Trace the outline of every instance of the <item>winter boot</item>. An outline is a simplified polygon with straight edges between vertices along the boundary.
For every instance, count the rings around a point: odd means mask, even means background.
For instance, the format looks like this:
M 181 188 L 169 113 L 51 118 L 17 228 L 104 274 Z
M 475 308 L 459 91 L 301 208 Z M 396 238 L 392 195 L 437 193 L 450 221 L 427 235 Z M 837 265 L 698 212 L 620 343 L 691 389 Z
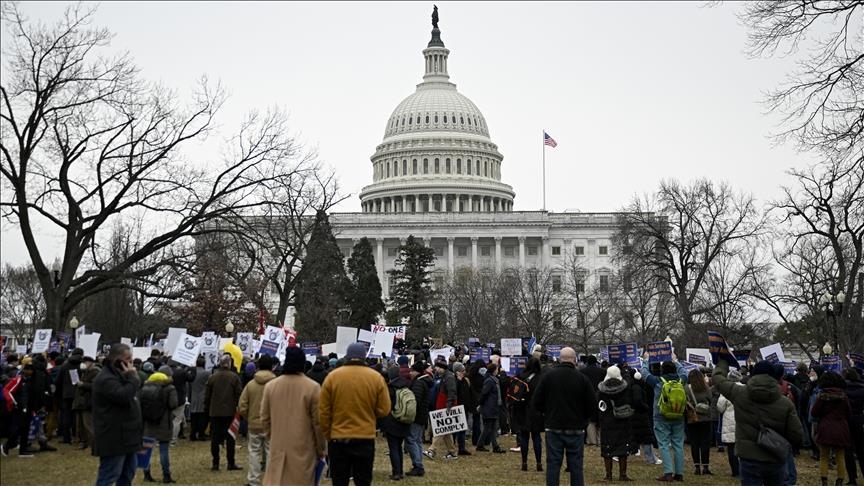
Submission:
M 632 481 L 632 479 L 627 476 L 627 456 L 619 458 L 619 481 Z
M 607 481 L 611 481 L 613 480 L 612 471 L 612 462 L 613 462 L 611 457 L 604 457 L 604 462 L 605 470 L 606 474 L 604 479 Z
M 144 470 L 144 482 L 155 482 L 155 481 L 149 470 Z

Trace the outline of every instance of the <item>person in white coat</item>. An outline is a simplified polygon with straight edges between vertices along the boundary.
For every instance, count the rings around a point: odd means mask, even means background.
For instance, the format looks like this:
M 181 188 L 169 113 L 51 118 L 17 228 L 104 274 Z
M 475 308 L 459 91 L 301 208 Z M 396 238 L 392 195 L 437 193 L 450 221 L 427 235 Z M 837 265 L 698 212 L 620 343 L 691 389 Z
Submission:
M 726 450 L 728 460 L 733 477 L 739 477 L 739 463 L 738 458 L 735 453 L 735 432 L 736 426 L 734 408 L 733 403 L 724 396 L 720 395 L 717 402 L 717 409 L 721 416 L 721 440 Z M 736 371 L 732 370 L 729 374 L 728 378 L 737 382 L 736 385 L 743 386 L 740 382 L 742 376 Z

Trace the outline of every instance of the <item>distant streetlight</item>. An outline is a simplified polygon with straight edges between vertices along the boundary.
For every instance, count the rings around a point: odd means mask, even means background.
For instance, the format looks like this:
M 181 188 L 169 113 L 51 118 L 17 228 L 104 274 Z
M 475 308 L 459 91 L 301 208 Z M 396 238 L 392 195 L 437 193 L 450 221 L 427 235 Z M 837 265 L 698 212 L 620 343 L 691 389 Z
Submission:
M 832 332 L 835 345 L 839 347 L 838 335 L 837 316 L 842 314 L 843 305 L 845 300 L 845 296 L 844 292 L 840 291 L 836 294 L 832 294 L 830 291 L 826 291 L 820 299 L 820 304 L 825 307 L 826 319 L 826 328 L 828 316 L 830 316 L 832 320 Z
M 832 345 L 831 347 L 830 343 L 826 342 L 822 349 L 823 354 L 827 356 L 831 354 L 833 350 Z
M 229 322 L 225 326 L 225 330 L 229 335 L 233 333 L 235 328 L 233 324 Z
M 70 319 L 69 323 L 70 329 L 71 327 L 74 331 L 79 325 L 79 319 L 78 321 L 77 317 L 74 316 Z

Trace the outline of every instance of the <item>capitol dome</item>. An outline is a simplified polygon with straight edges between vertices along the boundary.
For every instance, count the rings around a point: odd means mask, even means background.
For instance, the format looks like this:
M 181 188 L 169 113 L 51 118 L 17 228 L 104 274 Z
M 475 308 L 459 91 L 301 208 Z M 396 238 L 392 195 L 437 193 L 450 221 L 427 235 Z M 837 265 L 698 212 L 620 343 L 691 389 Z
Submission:
M 383 140 L 372 157 L 373 183 L 363 188 L 360 195 L 363 213 L 472 212 L 511 212 L 515 194 L 510 186 L 500 181 L 502 156 L 490 138 L 485 118 L 473 102 L 457 91 L 456 85 L 450 82 L 447 67 L 449 53 L 440 37 L 440 30 L 433 23 L 432 38 L 424 51 L 425 73 L 415 92 L 399 103 L 387 121 Z

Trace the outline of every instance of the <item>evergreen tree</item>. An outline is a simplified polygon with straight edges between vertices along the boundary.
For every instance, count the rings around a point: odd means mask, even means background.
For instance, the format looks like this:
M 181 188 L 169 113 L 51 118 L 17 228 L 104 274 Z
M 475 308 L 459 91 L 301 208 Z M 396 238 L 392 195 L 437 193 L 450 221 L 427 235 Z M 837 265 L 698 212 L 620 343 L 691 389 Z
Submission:
M 411 234 L 405 244 L 399 247 L 399 256 L 395 263 L 396 268 L 388 272 L 394 280 L 391 295 L 391 301 L 400 318 L 410 317 L 411 332 L 418 338 L 428 335 L 432 329 L 429 312 L 435 309 L 432 306 L 434 294 L 431 284 L 430 268 L 435 262 L 434 249 L 425 247 L 417 241 Z
M 351 311 L 350 324 L 355 327 L 367 329 L 369 325 L 377 323 L 378 317 L 385 311 L 385 305 L 381 297 L 382 289 L 374 259 L 372 246 L 367 238 L 363 237 L 355 244 L 348 262 L 348 269 L 351 274 L 351 293 L 349 297 L 349 302 Z
M 317 211 L 316 219 L 307 248 L 306 257 L 297 278 L 295 293 L 296 318 L 295 328 L 301 340 L 315 340 L 321 342 L 332 342 L 335 338 L 335 330 L 340 318 L 340 313 L 346 308 L 348 291 L 350 283 L 345 272 L 342 254 L 338 247 L 325 211 Z

